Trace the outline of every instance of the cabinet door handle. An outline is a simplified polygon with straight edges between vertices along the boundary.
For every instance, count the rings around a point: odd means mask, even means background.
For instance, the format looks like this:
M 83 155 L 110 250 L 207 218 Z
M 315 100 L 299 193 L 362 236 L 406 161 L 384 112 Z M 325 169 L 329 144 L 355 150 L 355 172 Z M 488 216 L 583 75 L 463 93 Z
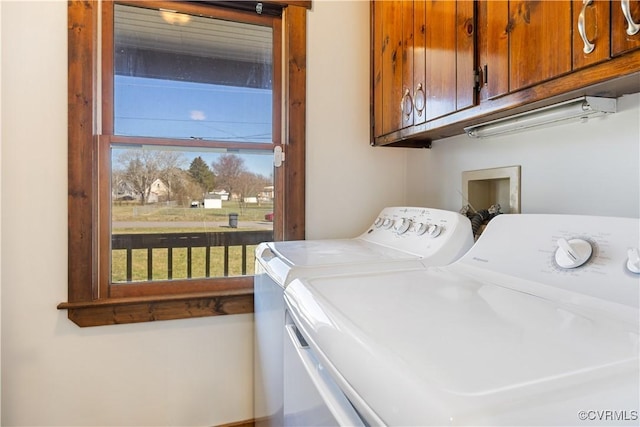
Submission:
M 633 17 L 631 13 L 629 0 L 621 0 L 621 8 L 628 25 L 626 31 L 627 35 L 631 36 L 637 34 L 640 30 L 640 24 L 634 22 Z
M 413 107 L 413 103 L 411 98 L 410 89 L 406 88 L 404 94 L 402 98 L 400 107 L 406 121 L 409 119 L 412 113 Z
M 414 106 L 418 116 L 421 117 L 426 105 L 425 100 L 425 95 L 422 83 L 419 83 L 414 93 Z
M 584 44 L 583 51 L 586 55 L 593 51 L 595 47 L 594 43 L 590 42 L 586 34 L 585 21 L 585 16 L 587 7 L 592 4 L 593 0 L 583 0 L 583 6 L 578 18 L 578 31 L 582 39 Z

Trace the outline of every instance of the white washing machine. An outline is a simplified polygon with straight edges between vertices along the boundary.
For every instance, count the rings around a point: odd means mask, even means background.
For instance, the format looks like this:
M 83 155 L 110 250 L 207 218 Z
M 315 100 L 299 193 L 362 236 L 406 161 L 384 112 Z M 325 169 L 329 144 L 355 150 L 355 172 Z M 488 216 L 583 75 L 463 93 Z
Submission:
M 287 353 L 311 373 L 310 382 L 319 392 L 312 393 L 285 374 L 285 407 L 316 407 L 323 404 L 326 411 L 345 412 L 364 425 L 581 425 L 638 425 L 640 405 L 639 340 L 640 257 L 638 253 L 639 219 L 611 218 L 564 215 L 501 215 L 492 220 L 474 247 L 458 261 L 448 266 L 409 271 L 330 276 L 294 280 L 285 291 L 286 303 L 294 322 L 288 326 L 296 351 Z M 301 411 L 298 425 L 314 425 L 314 413 Z M 315 361 L 308 362 L 296 353 L 311 355 Z M 347 418 L 333 425 L 354 425 Z M 315 402 L 299 404 L 307 397 Z
M 362 272 L 396 271 L 420 268 L 430 265 L 446 265 L 461 257 L 474 243 L 469 219 L 457 213 L 435 209 L 412 207 L 389 207 L 382 210 L 372 225 L 361 235 L 355 238 L 262 243 L 256 250 L 256 274 L 254 282 L 255 343 L 254 405 L 256 426 L 269 426 L 298 425 L 294 418 L 285 417 L 283 402 L 285 304 L 283 294 L 284 289 L 296 278 Z

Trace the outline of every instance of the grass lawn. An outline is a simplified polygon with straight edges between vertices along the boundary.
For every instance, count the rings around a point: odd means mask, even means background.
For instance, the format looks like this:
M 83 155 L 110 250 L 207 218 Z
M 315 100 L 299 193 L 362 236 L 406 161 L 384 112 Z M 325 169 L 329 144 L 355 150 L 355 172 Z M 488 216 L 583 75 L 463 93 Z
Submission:
M 134 250 L 132 256 L 132 281 L 147 281 L 147 250 Z M 126 250 L 113 250 L 112 255 L 112 283 L 118 283 L 126 282 Z M 167 259 L 168 249 L 155 249 L 153 253 L 153 280 L 167 280 L 168 276 Z M 173 279 L 187 279 L 187 248 L 175 248 L 173 252 L 173 269 L 172 273 Z M 224 277 L 224 247 L 211 248 L 211 266 L 208 277 Z M 191 278 L 203 278 L 207 277 L 205 270 L 205 248 L 192 248 L 192 273 Z M 240 247 L 229 247 L 229 276 L 242 276 L 242 255 Z M 256 246 L 247 246 L 247 275 L 254 275 L 254 266 L 255 260 L 254 253 Z
M 117 222 L 126 222 L 137 221 L 141 222 L 150 221 L 160 222 L 185 221 L 227 222 L 229 213 L 237 213 L 239 221 L 264 221 L 267 213 L 273 212 L 273 203 L 262 203 L 260 206 L 252 204 L 247 204 L 243 207 L 239 206 L 238 202 L 232 201 L 224 201 L 221 209 L 211 209 L 167 206 L 161 203 L 155 204 L 141 205 L 136 202 L 120 202 L 112 205 L 112 221 Z
M 125 227 L 113 227 L 112 234 L 184 233 L 189 232 L 226 232 L 264 230 L 265 214 L 273 212 L 273 204 L 246 205 L 241 209 L 236 202 L 224 202 L 221 209 L 190 208 L 174 207 L 161 204 L 143 205 L 134 202 L 130 203 L 117 203 L 112 206 L 112 221 L 116 222 L 127 223 Z M 153 280 L 168 280 L 168 249 L 154 249 L 152 262 Z M 147 249 L 132 250 L 132 281 L 147 281 Z M 187 279 L 187 248 L 174 248 L 172 258 L 172 279 Z M 126 250 L 112 250 L 112 282 L 117 283 L 126 282 Z M 224 247 L 212 247 L 209 277 L 224 277 Z M 205 270 L 205 248 L 192 248 L 192 278 L 202 278 L 207 277 Z M 242 276 L 242 256 L 241 247 L 229 247 L 229 276 Z M 255 246 L 247 246 L 246 275 L 254 274 L 254 256 Z M 237 229 L 228 226 L 228 213 L 238 213 L 238 223 L 256 222 L 261 225 L 243 225 Z M 167 224 L 157 227 L 148 223 L 161 223 L 180 222 L 174 228 Z M 138 221 L 140 226 L 135 226 Z

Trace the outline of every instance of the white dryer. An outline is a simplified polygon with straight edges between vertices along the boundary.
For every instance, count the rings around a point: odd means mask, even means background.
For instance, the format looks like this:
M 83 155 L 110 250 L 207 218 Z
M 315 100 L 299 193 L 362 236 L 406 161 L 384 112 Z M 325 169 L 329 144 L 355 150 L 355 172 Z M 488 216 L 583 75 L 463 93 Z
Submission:
M 317 375 L 313 382 L 325 391 L 316 395 L 332 397 L 323 399 L 326 410 L 341 412 L 351 407 L 351 416 L 368 425 L 639 425 L 639 346 L 640 257 L 638 256 L 639 220 L 568 215 L 500 215 L 491 221 L 474 247 L 453 265 L 404 272 L 381 272 L 294 280 L 285 291 L 285 299 L 293 321 L 289 326 L 295 347 L 305 348 L 318 362 L 306 370 L 311 372 L 319 366 L 324 376 Z M 295 382 L 285 378 L 285 406 L 300 407 L 304 387 L 296 389 Z M 314 414 L 299 414 L 300 425 L 314 425 Z M 337 392 L 343 400 L 342 407 L 332 394 Z
M 255 344 L 254 405 L 256 426 L 271 426 L 296 425 L 298 421 L 289 417 L 285 420 L 283 397 L 285 319 L 284 290 L 294 279 L 304 277 L 315 277 L 331 274 L 349 274 L 367 272 L 397 271 L 421 268 L 430 265 L 446 265 L 460 258 L 474 244 L 470 221 L 466 217 L 454 212 L 418 207 L 389 207 L 382 210 L 372 225 L 356 238 L 275 242 L 263 243 L 256 250 L 256 274 L 254 282 Z M 324 423 L 322 416 L 317 415 L 318 423 Z

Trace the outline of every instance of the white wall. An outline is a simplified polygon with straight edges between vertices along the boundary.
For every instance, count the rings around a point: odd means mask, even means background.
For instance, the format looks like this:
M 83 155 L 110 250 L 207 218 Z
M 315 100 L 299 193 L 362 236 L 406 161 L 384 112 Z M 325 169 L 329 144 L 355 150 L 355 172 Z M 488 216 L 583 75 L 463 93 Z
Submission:
M 1 1 L 2 63 L 2 271 L 2 425 L 59 426 L 103 426 L 214 425 L 252 418 L 252 347 L 253 315 L 228 316 L 80 329 L 66 318 L 67 312 L 55 309 L 58 303 L 67 299 L 67 51 L 66 2 L 21 2 Z
M 314 0 L 308 23 L 307 90 L 307 185 L 306 222 L 308 239 L 351 237 L 362 233 L 384 206 L 405 205 L 407 194 L 406 165 L 407 153 L 416 152 L 399 148 L 374 148 L 369 147 L 369 38 L 369 1 L 338 1 Z
M 523 213 L 550 213 L 640 217 L 640 94 L 619 97 L 617 113 L 606 117 L 592 119 L 586 123 L 570 123 L 511 135 L 478 140 L 463 135 L 435 141 L 431 150 L 417 151 L 408 158 L 409 189 L 408 202 L 458 211 L 464 204 L 459 193 L 462 189 L 461 178 L 462 171 L 516 165 L 521 165 L 521 207 Z

